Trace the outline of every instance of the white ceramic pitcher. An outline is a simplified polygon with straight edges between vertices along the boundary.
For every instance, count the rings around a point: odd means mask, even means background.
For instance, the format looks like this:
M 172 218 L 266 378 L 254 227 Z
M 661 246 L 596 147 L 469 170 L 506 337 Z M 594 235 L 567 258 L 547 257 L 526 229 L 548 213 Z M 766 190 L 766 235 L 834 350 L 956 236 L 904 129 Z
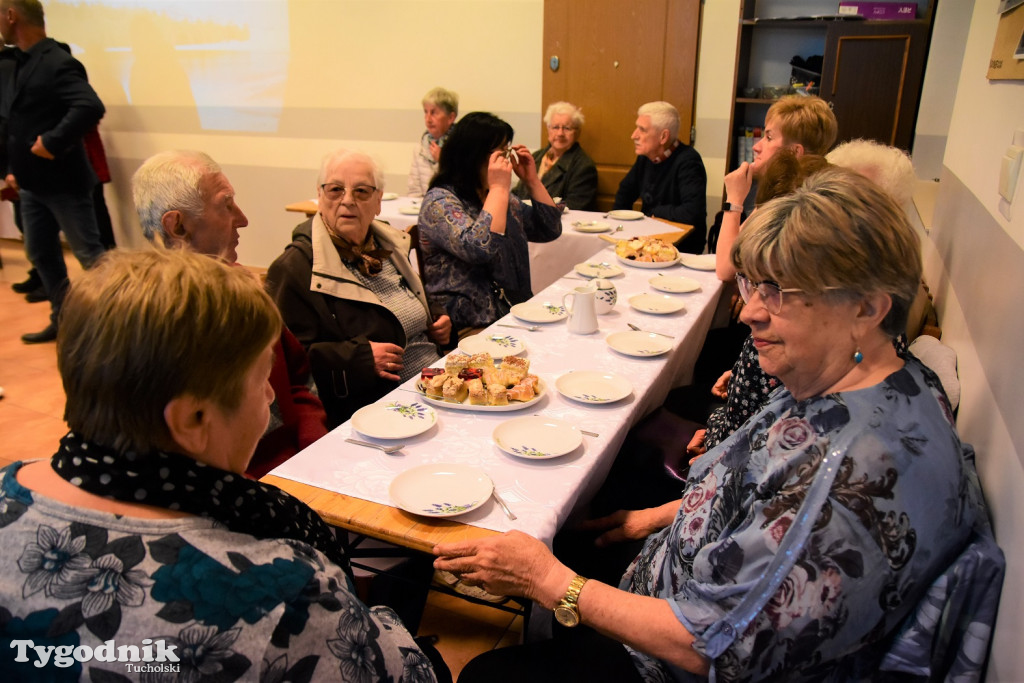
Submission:
M 596 310 L 596 295 L 597 291 L 595 283 L 591 282 L 586 285 L 577 287 L 571 292 L 564 295 L 562 301 L 563 305 L 569 313 L 568 322 L 569 331 L 576 334 L 590 334 L 598 331 L 598 326 Z M 566 301 L 572 297 L 572 306 Z

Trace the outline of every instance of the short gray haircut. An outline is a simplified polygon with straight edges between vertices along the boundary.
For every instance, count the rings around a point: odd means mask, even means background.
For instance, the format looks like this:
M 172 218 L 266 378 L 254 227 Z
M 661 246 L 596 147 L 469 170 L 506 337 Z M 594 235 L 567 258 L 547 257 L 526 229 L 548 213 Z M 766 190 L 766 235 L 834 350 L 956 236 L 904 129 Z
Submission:
M 421 104 L 433 104 L 443 109 L 449 114 L 458 114 L 459 98 L 458 94 L 442 87 L 435 87 L 428 91 L 424 96 Z
M 543 118 L 543 122 L 545 126 L 549 126 L 553 117 L 560 115 L 569 115 L 573 126 L 579 131 L 582 127 L 584 123 L 584 117 L 580 108 L 568 102 L 560 101 L 549 105 Z
M 148 240 L 155 241 L 157 235 L 162 235 L 162 217 L 169 211 L 178 210 L 194 218 L 201 215 L 205 207 L 199 184 L 205 175 L 222 173 L 221 167 L 209 156 L 202 152 L 190 150 L 172 150 L 159 153 L 147 159 L 132 177 L 132 196 L 143 232 Z
M 670 141 L 675 141 L 678 137 L 680 125 L 680 119 L 678 111 L 672 104 L 664 101 L 657 101 L 642 105 L 638 110 L 638 116 L 649 116 L 653 127 L 659 130 L 668 130 L 670 134 Z
M 370 166 L 376 188 L 381 192 L 384 187 L 384 175 L 382 170 L 374 158 L 367 154 L 361 152 L 349 150 L 342 148 L 330 153 L 323 158 L 317 180 L 317 190 L 325 181 L 327 171 L 330 166 L 349 160 L 358 161 L 366 163 Z
M 906 207 L 912 200 L 917 180 L 910 157 L 902 150 L 872 140 L 856 139 L 841 144 L 827 154 L 827 159 L 832 164 L 850 169 L 872 180 L 884 190 L 902 207 Z

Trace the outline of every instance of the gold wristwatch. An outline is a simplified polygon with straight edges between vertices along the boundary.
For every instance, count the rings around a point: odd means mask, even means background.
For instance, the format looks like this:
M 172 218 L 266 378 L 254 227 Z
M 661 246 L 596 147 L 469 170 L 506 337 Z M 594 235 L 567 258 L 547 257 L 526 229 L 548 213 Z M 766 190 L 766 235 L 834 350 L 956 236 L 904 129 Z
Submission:
M 570 583 L 565 594 L 559 603 L 554 609 L 554 614 L 557 621 L 562 625 L 566 627 L 576 627 L 580 622 L 580 616 L 577 602 L 582 588 L 588 579 L 577 574 Z

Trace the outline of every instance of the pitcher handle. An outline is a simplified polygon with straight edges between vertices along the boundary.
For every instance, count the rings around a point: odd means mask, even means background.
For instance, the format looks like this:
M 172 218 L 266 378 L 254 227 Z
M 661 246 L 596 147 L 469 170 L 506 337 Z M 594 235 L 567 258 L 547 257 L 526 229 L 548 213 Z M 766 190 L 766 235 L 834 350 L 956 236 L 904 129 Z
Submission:
M 564 307 L 571 317 L 572 312 L 572 308 L 568 305 L 567 301 L 566 301 L 568 297 L 573 297 L 573 304 L 575 295 L 574 291 L 563 295 L 562 299 L 563 309 Z

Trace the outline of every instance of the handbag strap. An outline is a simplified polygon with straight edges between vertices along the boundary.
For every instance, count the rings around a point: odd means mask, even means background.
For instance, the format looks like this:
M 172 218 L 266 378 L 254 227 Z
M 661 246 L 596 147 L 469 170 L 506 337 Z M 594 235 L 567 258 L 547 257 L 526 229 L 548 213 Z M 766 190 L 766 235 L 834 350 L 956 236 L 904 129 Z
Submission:
M 840 450 L 832 450 L 824 456 L 804 501 L 797 513 L 792 524 L 784 535 L 772 560 L 755 585 L 733 609 L 704 633 L 706 657 L 715 658 L 731 646 L 738 634 L 742 634 L 776 592 L 795 564 L 810 534 L 829 493 L 843 456 Z

